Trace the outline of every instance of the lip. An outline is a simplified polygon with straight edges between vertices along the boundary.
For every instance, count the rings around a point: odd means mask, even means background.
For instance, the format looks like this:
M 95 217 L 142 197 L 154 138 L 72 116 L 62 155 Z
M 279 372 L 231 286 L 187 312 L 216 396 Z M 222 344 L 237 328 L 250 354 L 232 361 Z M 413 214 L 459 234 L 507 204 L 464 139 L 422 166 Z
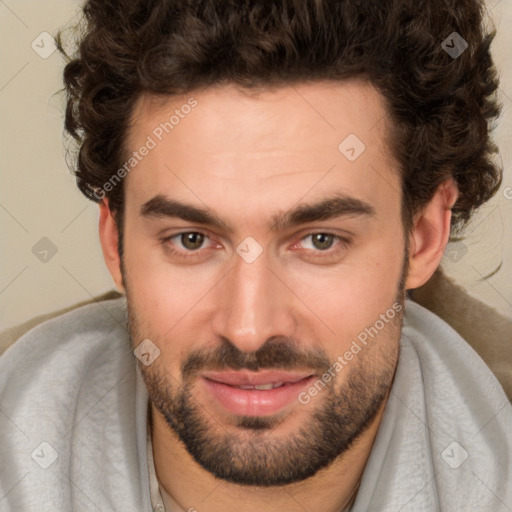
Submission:
M 202 375 L 202 381 L 208 394 L 228 413 L 241 416 L 269 416 L 277 413 L 289 405 L 297 401 L 297 395 L 310 383 L 314 376 L 309 372 L 264 371 L 254 372 L 232 371 L 230 372 L 208 372 Z M 283 386 L 268 390 L 242 389 L 235 386 L 255 386 L 282 382 Z
M 206 372 L 202 374 L 203 377 L 213 381 L 232 386 L 236 386 L 253 385 L 253 386 L 279 382 L 290 383 L 294 383 L 312 375 L 311 372 L 293 372 L 269 370 L 263 370 L 258 372 L 244 371 Z

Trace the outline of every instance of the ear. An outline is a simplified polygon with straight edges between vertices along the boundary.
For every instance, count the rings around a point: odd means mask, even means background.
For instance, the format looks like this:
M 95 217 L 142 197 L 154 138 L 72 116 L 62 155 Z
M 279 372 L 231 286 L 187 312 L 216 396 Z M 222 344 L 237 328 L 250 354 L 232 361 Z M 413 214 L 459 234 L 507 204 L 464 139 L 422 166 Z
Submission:
M 409 270 L 406 283 L 406 289 L 414 289 L 420 287 L 429 280 L 439 265 L 443 255 L 450 236 L 451 220 L 451 209 L 458 198 L 458 188 L 452 178 L 441 184 L 428 204 L 414 218 L 412 231 L 409 236 Z
M 104 199 L 99 205 L 100 214 L 99 225 L 99 233 L 104 259 L 107 266 L 116 286 L 121 292 L 125 292 L 122 278 L 120 257 L 118 250 L 118 231 L 114 216 L 110 210 L 109 206 L 108 199 Z

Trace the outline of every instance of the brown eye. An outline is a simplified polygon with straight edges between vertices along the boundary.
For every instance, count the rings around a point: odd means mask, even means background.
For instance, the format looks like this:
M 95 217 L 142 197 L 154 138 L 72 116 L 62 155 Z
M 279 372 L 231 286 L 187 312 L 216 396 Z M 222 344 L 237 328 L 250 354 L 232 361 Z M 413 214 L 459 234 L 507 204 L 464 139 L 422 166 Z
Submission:
M 201 233 L 197 232 L 186 232 L 188 233 L 183 233 L 179 235 L 181 240 L 182 245 L 187 249 L 191 250 L 195 250 L 200 249 L 204 242 L 205 235 Z
M 334 235 L 326 233 L 317 233 L 310 235 L 312 238 L 312 243 L 315 248 L 322 250 L 326 250 L 331 248 L 333 244 L 334 239 Z
M 302 237 L 297 245 L 302 250 L 300 253 L 302 258 L 310 259 L 310 261 L 318 263 L 325 263 L 339 261 L 345 254 L 351 244 L 351 239 L 327 232 L 317 231 L 308 234 Z

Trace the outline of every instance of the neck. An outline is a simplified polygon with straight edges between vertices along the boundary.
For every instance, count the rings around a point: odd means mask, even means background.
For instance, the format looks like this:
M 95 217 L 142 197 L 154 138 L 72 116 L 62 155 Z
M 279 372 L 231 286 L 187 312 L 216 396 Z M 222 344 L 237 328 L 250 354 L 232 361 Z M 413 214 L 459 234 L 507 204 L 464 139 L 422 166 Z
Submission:
M 218 479 L 198 465 L 186 450 L 158 410 L 151 403 L 151 424 L 153 451 L 156 473 L 162 487 L 185 510 L 197 510 L 201 512 L 238 512 L 242 502 L 244 512 L 258 512 L 262 510 L 273 512 L 285 510 L 292 512 L 302 512 L 306 510 L 321 510 L 325 512 L 342 512 L 353 504 L 388 398 L 388 394 L 378 413 L 372 422 L 346 451 L 328 467 L 320 471 L 315 475 L 301 482 L 275 487 L 259 487 L 238 485 Z

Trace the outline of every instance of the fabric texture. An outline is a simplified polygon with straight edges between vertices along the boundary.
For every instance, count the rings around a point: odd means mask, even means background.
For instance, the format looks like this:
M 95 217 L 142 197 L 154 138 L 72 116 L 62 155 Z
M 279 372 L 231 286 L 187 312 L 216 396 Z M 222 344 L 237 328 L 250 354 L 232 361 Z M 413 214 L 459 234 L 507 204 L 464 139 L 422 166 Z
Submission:
M 147 428 L 148 394 L 132 351 L 126 325 L 126 307 L 124 298 L 85 306 L 37 326 L 8 348 L 0 360 L 0 462 L 0 511 L 33 512 L 132 511 L 151 512 L 151 488 Z M 408 299 L 401 343 L 400 358 L 390 395 L 352 512 L 412 512 L 453 511 L 504 512 L 512 509 L 512 407 L 498 381 L 475 351 L 447 323 Z
M 419 288 L 412 291 L 411 297 L 415 301 L 444 320 L 474 349 L 491 369 L 500 382 L 511 402 L 512 402 L 512 316 L 506 317 L 498 313 L 495 309 L 471 296 L 459 285 L 445 275 L 439 267 L 429 281 Z
M 147 465 L 146 425 L 148 396 L 130 346 L 123 298 L 85 306 L 37 326 L 8 348 L 0 359 L 0 425 L 1 439 L 0 512 L 83 512 L 92 510 L 134 512 L 151 511 Z

